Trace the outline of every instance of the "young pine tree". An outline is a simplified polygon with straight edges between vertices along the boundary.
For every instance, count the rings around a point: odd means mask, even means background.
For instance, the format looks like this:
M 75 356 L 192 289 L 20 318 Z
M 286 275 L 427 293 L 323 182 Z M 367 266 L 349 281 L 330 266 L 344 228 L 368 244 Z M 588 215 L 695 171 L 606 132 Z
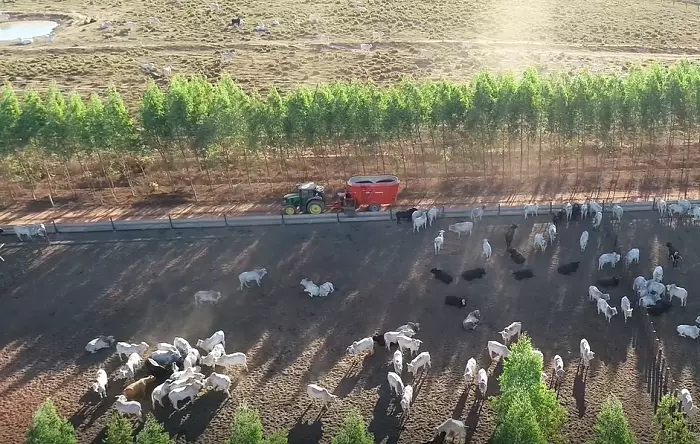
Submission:
M 33 421 L 27 430 L 25 444 L 76 444 L 73 426 L 66 420 L 60 417 L 51 399 L 47 399 L 39 408 L 34 415 Z
M 594 431 L 595 439 L 589 444 L 636 444 L 634 436 L 630 430 L 627 419 L 622 408 L 622 404 L 615 395 L 610 394 L 606 400 L 597 416 L 596 423 L 594 426 Z

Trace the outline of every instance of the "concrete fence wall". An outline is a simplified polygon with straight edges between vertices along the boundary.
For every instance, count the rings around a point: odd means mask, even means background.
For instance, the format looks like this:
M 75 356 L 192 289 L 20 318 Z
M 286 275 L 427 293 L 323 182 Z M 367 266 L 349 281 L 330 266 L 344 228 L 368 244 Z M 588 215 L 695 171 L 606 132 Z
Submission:
M 44 222 L 48 233 L 81 233 L 138 230 L 158 230 L 196 228 L 237 227 L 291 225 L 330 223 L 354 223 L 378 221 L 390 221 L 395 220 L 393 213 L 399 209 L 390 207 L 388 211 L 372 212 L 358 212 L 353 215 L 341 213 L 326 213 L 318 215 L 301 214 L 289 216 L 283 214 L 272 215 L 230 216 L 224 214 L 219 217 L 173 219 L 169 214 L 167 218 L 144 220 L 117 220 L 111 219 L 95 222 L 68 223 L 51 221 Z M 484 216 L 523 216 L 523 206 L 509 206 L 498 204 L 486 205 Z M 446 208 L 442 205 L 439 218 L 470 218 L 472 208 Z M 620 204 L 626 212 L 647 211 L 656 209 L 656 199 L 651 201 Z M 563 208 L 563 204 L 544 203 L 540 205 L 539 214 L 552 214 Z M 604 212 L 610 212 L 614 203 L 601 201 Z M 13 227 L 6 225 L 0 225 L 5 230 L 4 234 L 14 235 Z M 693 204 L 700 204 L 700 201 L 692 201 Z

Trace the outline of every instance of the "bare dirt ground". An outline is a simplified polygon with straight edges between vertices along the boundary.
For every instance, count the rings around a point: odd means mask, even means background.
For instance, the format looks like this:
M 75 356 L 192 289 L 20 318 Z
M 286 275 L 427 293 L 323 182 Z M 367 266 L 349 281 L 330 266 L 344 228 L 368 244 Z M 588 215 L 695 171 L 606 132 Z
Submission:
M 461 379 L 465 363 L 472 355 L 490 374 L 488 395 L 498 395 L 497 377 L 501 367 L 489 361 L 485 342 L 501 339 L 497 332 L 517 319 L 544 354 L 547 368 L 556 353 L 564 357 L 566 373 L 558 398 L 569 414 L 563 432 L 578 443 L 591 438 L 592 426 L 600 405 L 610 391 L 619 395 L 639 443 L 652 440 L 652 408 L 648 385 L 649 367 L 640 311 L 625 325 L 620 314 L 608 324 L 587 298 L 587 288 L 596 278 L 613 274 L 612 270 L 597 272 L 597 256 L 612 249 L 615 233 L 622 252 L 636 246 L 642 250 L 642 263 L 624 274 L 619 288 L 610 289 L 612 305 L 619 306 L 622 295 L 631 295 L 631 280 L 639 274 L 650 275 L 653 264 L 664 264 L 667 282 L 676 282 L 690 291 L 688 306 L 682 310 L 677 302 L 659 325 L 675 375 L 697 388 L 694 341 L 675 336 L 675 324 L 692 322 L 697 314 L 696 283 L 688 279 L 699 259 L 692 253 L 695 228 L 661 226 L 650 212 L 636 219 L 627 214 L 620 228 L 605 221 L 602 232 L 592 232 L 587 251 L 580 254 L 578 239 L 587 222 L 572 223 L 543 254 L 532 254 L 532 238 L 548 219 L 484 218 L 471 238 L 459 240 L 447 232 L 444 252 L 435 257 L 431 248 L 434 234 L 453 220 L 440 220 L 429 231 L 413 235 L 408 224 L 378 223 L 148 233 L 132 232 L 94 236 L 60 235 L 52 240 L 76 240 L 74 244 L 46 246 L 8 244 L 2 254 L 15 273 L 14 284 L 3 270 L 4 290 L 0 298 L 0 414 L 2 442 L 19 442 L 33 410 L 47 396 L 54 398 L 61 412 L 75 424 L 81 443 L 99 442 L 111 403 L 122 385 L 112 380 L 107 400 L 102 403 L 86 390 L 97 368 L 103 365 L 113 378 L 119 361 L 107 351 L 86 357 L 82 347 L 97 334 L 113 334 L 118 340 L 154 343 L 182 336 L 192 342 L 222 328 L 227 336 L 227 352 L 242 351 L 249 355 L 249 374 L 226 370 L 235 382 L 230 401 L 215 393 L 204 394 L 180 413 L 158 408 L 155 413 L 179 442 L 221 443 L 226 438 L 236 405 L 244 402 L 260 410 L 266 432 L 289 429 L 291 443 L 328 442 L 346 413 L 354 408 L 363 414 L 379 443 L 422 443 L 432 440 L 434 427 L 449 416 L 469 423 L 469 442 L 486 443 L 496 423 L 488 400 L 482 403 Z M 361 361 L 343 355 L 351 341 L 393 328 L 410 320 L 421 322 L 422 350 L 431 352 L 433 368 L 413 383 L 417 390 L 409 418 L 402 415 L 398 403 L 390 398 L 386 378 L 391 354 L 382 349 Z M 495 251 L 483 280 L 468 282 L 458 278 L 450 287 L 432 278 L 428 269 L 439 266 L 453 274 L 484 264 L 480 248 L 482 238 L 489 237 Z M 505 257 L 503 233 L 512 222 L 520 224 L 514 244 L 529 258 L 525 266 L 534 270 L 535 278 L 517 282 L 510 273 L 521 268 Z M 320 407 L 310 405 L 304 385 L 317 381 L 343 399 L 318 418 Z M 308 299 L 298 282 L 303 278 L 334 282 L 337 291 L 326 299 Z M 257 266 L 266 266 L 269 272 L 261 286 L 239 291 L 237 274 Z M 596 356 L 586 378 L 577 372 L 579 340 L 586 336 Z M 218 307 L 193 307 L 193 292 L 211 288 L 225 293 Z M 670 240 L 681 246 L 686 260 L 678 271 L 666 266 L 664 243 Z M 481 309 L 483 324 L 469 334 L 461 329 L 461 320 L 474 308 Z M 581 259 L 580 271 L 568 277 L 557 274 L 556 265 Z M 443 306 L 443 297 L 452 294 L 468 298 L 465 309 Z

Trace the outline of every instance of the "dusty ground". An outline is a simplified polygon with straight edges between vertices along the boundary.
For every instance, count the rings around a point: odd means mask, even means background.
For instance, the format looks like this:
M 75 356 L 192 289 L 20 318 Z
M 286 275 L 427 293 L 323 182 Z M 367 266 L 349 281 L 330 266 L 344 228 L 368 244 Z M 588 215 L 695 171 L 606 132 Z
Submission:
M 227 333 L 227 351 L 244 351 L 249 357 L 250 374 L 229 371 L 236 384 L 230 401 L 215 393 L 205 394 L 180 414 L 158 408 L 156 415 L 181 442 L 221 443 L 227 434 L 235 406 L 243 402 L 260 409 L 266 431 L 289 429 L 291 443 L 328 442 L 346 412 L 355 408 L 362 413 L 380 442 L 420 443 L 432 440 L 432 428 L 450 415 L 470 423 L 469 442 L 486 443 L 495 421 L 488 401 L 481 404 L 460 379 L 466 362 L 472 356 L 490 372 L 489 395 L 496 395 L 500 365 L 490 364 L 485 347 L 487 340 L 499 340 L 498 330 L 518 319 L 549 362 L 556 353 L 564 358 L 567 372 L 558 397 L 569 413 L 564 432 L 578 442 L 588 440 L 599 405 L 611 390 L 620 397 L 639 442 L 650 442 L 652 432 L 647 355 L 640 312 L 626 325 L 618 315 L 608 324 L 587 299 L 586 288 L 597 278 L 612 272 L 596 272 L 598 254 L 611 250 L 615 231 L 623 252 L 634 246 L 642 249 L 642 264 L 625 275 L 620 287 L 610 291 L 614 305 L 631 292 L 631 280 L 639 273 L 649 274 L 657 259 L 666 266 L 663 245 L 668 239 L 681 245 L 686 259 L 680 270 L 667 269 L 667 280 L 688 288 L 690 296 L 687 308 L 674 307 L 661 330 L 674 370 L 685 375 L 687 383 L 695 383 L 694 341 L 674 336 L 675 324 L 692 322 L 697 314 L 694 283 L 687 279 L 696 263 L 690 244 L 694 229 L 659 227 L 655 217 L 645 213 L 639 220 L 626 215 L 622 227 L 605 226 L 602 232 L 592 232 L 588 250 L 581 255 L 577 241 L 583 228 L 576 223 L 562 229 L 555 246 L 544 254 L 532 255 L 533 230 L 544 228 L 545 216 L 534 221 L 511 218 L 484 219 L 470 239 L 459 240 L 447 233 L 444 252 L 436 257 L 432 251 L 433 234 L 453 221 L 443 219 L 425 233 L 411 235 L 409 226 L 384 223 L 254 229 L 132 233 L 72 237 L 77 243 L 47 247 L 6 245 L 3 255 L 17 276 L 14 285 L 3 271 L 4 291 L 0 297 L 3 330 L 0 334 L 0 415 L 2 442 L 18 442 L 38 403 L 46 396 L 54 397 L 61 411 L 76 425 L 81 443 L 95 442 L 104 427 L 110 402 L 100 404 L 86 389 L 97 368 L 104 365 L 112 377 L 119 363 L 106 352 L 86 357 L 82 347 L 97 334 L 113 334 L 121 341 L 169 342 L 176 334 L 194 341 L 222 328 Z M 390 354 L 381 349 L 361 363 L 343 355 L 351 341 L 410 321 L 420 321 L 423 350 L 431 352 L 433 368 L 414 385 L 419 388 L 409 418 L 404 418 L 390 397 L 386 381 Z M 489 237 L 495 250 L 484 279 L 468 283 L 460 279 L 448 287 L 432 278 L 428 270 L 436 265 L 454 274 L 483 264 L 480 245 L 483 237 Z M 509 273 L 519 268 L 504 256 L 503 231 L 513 221 L 520 225 L 515 242 L 537 277 L 518 283 Z M 319 407 L 310 405 L 303 386 L 316 380 L 344 399 L 317 420 Z M 307 298 L 298 282 L 303 277 L 335 283 L 336 292 L 326 300 Z M 238 290 L 238 272 L 262 265 L 270 271 L 261 288 Z M 597 354 L 585 381 L 577 372 L 578 343 L 583 336 Z M 193 292 L 211 287 L 226 294 L 218 308 L 192 306 Z M 479 307 L 484 322 L 475 332 L 464 332 L 460 325 L 464 316 Z M 557 264 L 581 259 L 579 272 L 567 278 L 556 273 Z M 465 295 L 469 303 L 464 310 L 442 305 L 444 295 Z M 117 394 L 120 385 L 112 381 L 109 395 Z

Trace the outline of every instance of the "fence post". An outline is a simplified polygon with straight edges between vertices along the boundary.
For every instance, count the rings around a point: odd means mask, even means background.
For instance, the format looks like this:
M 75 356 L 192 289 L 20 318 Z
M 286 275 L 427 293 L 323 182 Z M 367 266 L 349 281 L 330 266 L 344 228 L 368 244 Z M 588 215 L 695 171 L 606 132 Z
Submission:
M 444 217 L 445 214 L 445 207 L 443 204 L 441 214 L 444 219 L 445 215 Z
M 226 213 L 223 213 L 224 220 L 225 222 L 225 226 L 228 227 L 228 225 Z
M 282 224 L 285 225 L 284 212 L 281 213 L 282 220 Z
M 340 223 L 339 216 L 339 214 L 341 213 L 337 212 L 336 211 L 337 223 Z M 391 213 L 390 215 L 391 218 Z M 391 212 L 391 208 L 390 211 Z
M 501 205 L 502 204 L 498 203 L 498 216 L 502 215 L 501 214 Z
M 59 232 L 55 223 L 55 220 L 52 220 L 52 222 L 54 229 L 54 231 L 57 235 Z
M 550 201 L 549 206 L 549 211 L 550 215 L 552 214 L 553 210 L 552 205 L 552 201 Z
M 110 220 L 113 231 L 117 232 L 116 231 L 116 229 L 114 224 L 113 219 L 114 218 L 110 217 Z
M 654 196 L 652 203 L 652 211 L 656 209 L 656 199 Z
M 169 221 L 171 229 L 174 229 L 171 216 L 172 215 L 168 214 Z
M 391 221 L 393 221 L 393 211 L 391 206 L 389 206 L 390 218 Z M 339 221 L 339 215 L 338 217 L 338 223 Z

